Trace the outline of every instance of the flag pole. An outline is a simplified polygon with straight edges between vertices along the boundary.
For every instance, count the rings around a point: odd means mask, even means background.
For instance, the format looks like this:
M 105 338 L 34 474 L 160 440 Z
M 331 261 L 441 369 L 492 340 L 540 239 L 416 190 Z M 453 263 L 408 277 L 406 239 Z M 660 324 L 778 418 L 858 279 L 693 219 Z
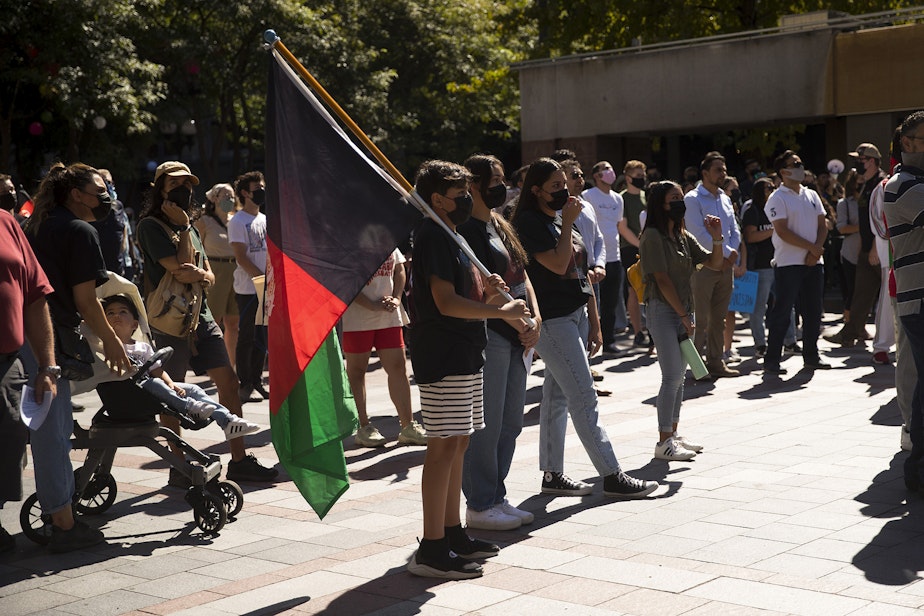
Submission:
M 393 179 L 406 191 L 417 207 L 444 229 L 455 241 L 471 261 L 484 276 L 488 277 L 493 274 L 483 265 L 460 235 L 452 230 L 431 208 L 410 183 L 352 119 L 348 114 L 286 47 L 274 30 L 268 28 L 263 35 L 265 48 L 277 51 L 298 74 L 306 81 L 308 85 L 338 117 L 384 168 Z M 514 301 L 513 297 L 507 291 L 499 290 L 501 295 L 508 301 Z M 534 319 L 527 317 L 523 319 L 531 329 L 536 326 Z

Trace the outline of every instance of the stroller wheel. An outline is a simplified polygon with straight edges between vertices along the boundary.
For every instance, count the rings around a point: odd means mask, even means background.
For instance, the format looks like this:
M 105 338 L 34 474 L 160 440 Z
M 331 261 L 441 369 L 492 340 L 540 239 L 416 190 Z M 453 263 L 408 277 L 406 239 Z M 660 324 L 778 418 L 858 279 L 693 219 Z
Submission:
M 205 533 L 212 534 L 218 533 L 227 521 L 227 511 L 221 498 L 207 491 L 203 492 L 192 497 L 194 517 L 197 527 Z
M 82 514 L 93 515 L 101 513 L 107 510 L 114 504 L 117 494 L 117 484 L 113 476 L 107 472 L 93 476 L 82 493 L 75 495 L 75 509 Z M 83 466 L 75 471 L 75 484 L 79 484 L 79 475 L 83 470 Z
M 24 502 L 20 512 L 20 522 L 24 535 L 33 542 L 40 545 L 48 545 L 51 539 L 51 522 L 50 517 L 43 514 L 38 499 L 37 494 L 32 494 Z
M 242 490 L 236 482 L 228 480 L 215 483 L 210 482 L 207 487 L 210 492 L 218 496 L 223 502 L 227 511 L 227 516 L 229 520 L 233 519 L 243 508 L 244 495 Z

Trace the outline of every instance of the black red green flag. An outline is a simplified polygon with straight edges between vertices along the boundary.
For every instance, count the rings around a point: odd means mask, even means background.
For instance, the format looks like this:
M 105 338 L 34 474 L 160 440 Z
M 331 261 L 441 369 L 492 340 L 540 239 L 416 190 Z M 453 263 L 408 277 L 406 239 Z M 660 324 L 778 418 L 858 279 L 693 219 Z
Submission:
M 268 233 L 267 304 L 269 335 L 271 425 L 274 445 L 281 462 L 306 500 L 321 519 L 349 485 L 341 440 L 356 430 L 356 409 L 345 376 L 336 335 L 331 330 L 344 311 L 381 264 L 421 218 L 421 213 L 406 201 L 399 185 L 373 163 L 352 141 L 276 51 L 270 69 L 266 133 L 267 229 Z

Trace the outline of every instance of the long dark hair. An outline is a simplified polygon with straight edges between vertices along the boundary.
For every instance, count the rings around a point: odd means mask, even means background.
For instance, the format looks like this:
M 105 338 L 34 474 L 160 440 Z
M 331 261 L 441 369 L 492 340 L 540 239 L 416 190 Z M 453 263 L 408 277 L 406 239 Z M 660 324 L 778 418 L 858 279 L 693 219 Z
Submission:
M 164 199 L 163 195 L 167 174 L 163 173 L 152 185 L 150 189 L 145 195 L 143 201 L 143 208 L 138 220 L 140 220 L 153 215 L 168 224 L 172 224 L 162 210 L 162 206 Z M 195 199 L 195 192 L 193 191 L 187 211 L 191 223 L 198 219 L 202 212 L 202 208 Z
M 473 184 L 483 199 L 487 192 L 493 173 L 493 166 L 498 165 L 503 173 L 503 165 L 495 156 L 484 154 L 475 154 L 466 159 L 463 164 L 473 175 Z M 504 218 L 492 210 L 490 214 L 492 222 L 503 242 L 514 264 L 523 268 L 528 262 L 528 255 L 520 242 L 512 225 Z
M 53 208 L 66 205 L 71 189 L 82 190 L 84 186 L 94 182 L 93 175 L 99 175 L 98 171 L 94 168 L 82 163 L 74 163 L 66 167 L 60 162 L 54 164 L 42 181 L 34 198 L 34 211 L 24 225 L 26 232 L 36 235 L 41 225 L 47 218 Z
M 751 200 L 751 207 L 756 207 L 763 210 L 768 197 L 766 189 L 769 186 L 772 190 L 773 186 L 773 181 L 766 177 L 762 177 L 755 181 L 752 189 Z
M 666 237 L 670 237 L 669 232 L 669 213 L 665 208 L 667 194 L 673 189 L 681 190 L 681 187 L 676 183 L 672 181 L 662 181 L 650 185 L 647 192 L 647 200 L 645 230 L 650 227 L 657 229 L 660 233 Z M 679 224 L 675 223 L 674 229 L 678 238 L 685 225 L 682 219 Z
M 532 188 L 537 187 L 541 188 L 554 172 L 563 169 L 559 163 L 549 158 L 540 158 L 529 165 L 523 183 L 511 220 L 516 224 L 517 219 L 524 211 L 541 211 L 537 195 L 533 192 Z

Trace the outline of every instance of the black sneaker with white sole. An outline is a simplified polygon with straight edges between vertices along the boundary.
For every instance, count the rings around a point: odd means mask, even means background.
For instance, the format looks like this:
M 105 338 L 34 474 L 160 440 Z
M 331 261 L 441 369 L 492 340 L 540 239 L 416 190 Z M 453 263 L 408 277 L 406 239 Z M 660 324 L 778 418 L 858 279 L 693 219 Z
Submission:
M 571 496 L 581 496 L 590 494 L 593 489 L 592 485 L 579 481 L 574 480 L 560 472 L 544 471 L 541 489 L 542 494 L 549 494 Z
M 407 565 L 407 571 L 415 576 L 455 580 L 471 579 L 481 577 L 483 573 L 482 567 L 477 563 L 467 561 L 450 552 L 447 537 L 437 540 L 420 540 L 420 546 Z
M 495 544 L 477 539 L 471 538 L 461 524 L 453 527 L 445 527 L 445 532 L 449 547 L 452 553 L 465 560 L 475 560 L 488 558 L 498 555 L 500 548 Z
M 659 485 L 657 482 L 641 480 L 634 478 L 622 472 L 618 472 L 604 477 L 604 481 L 603 494 L 608 497 L 628 499 L 638 499 L 643 498 L 655 491 Z

